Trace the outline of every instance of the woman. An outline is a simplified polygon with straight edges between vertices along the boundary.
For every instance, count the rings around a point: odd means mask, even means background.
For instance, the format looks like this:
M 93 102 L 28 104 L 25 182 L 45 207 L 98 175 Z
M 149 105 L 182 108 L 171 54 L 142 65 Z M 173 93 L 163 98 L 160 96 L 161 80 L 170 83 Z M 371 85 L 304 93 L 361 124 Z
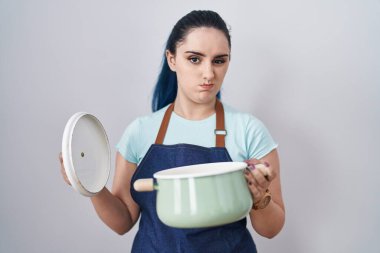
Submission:
M 278 155 L 276 150 L 277 146 L 263 124 L 251 115 L 239 112 L 219 101 L 221 86 L 229 65 L 231 48 L 230 35 L 225 23 L 217 13 L 210 11 L 193 11 L 180 19 L 174 27 L 168 39 L 162 69 L 155 88 L 152 104 L 153 114 L 138 118 L 129 125 L 117 146 L 116 166 L 112 192 L 105 188 L 91 199 L 98 215 L 111 229 L 120 234 L 128 232 L 141 216 L 139 228 L 131 252 L 256 252 L 256 247 L 246 226 L 246 218 L 233 223 L 217 227 L 197 229 L 177 229 L 166 226 L 158 219 L 155 208 L 155 193 L 139 193 L 130 187 L 139 178 L 151 178 L 155 172 L 169 168 L 199 163 L 233 161 L 246 161 L 252 171 L 245 174 L 247 183 L 254 200 L 254 205 L 249 214 L 252 226 L 260 235 L 270 238 L 274 237 L 283 227 L 285 216 L 281 192 Z M 223 117 L 225 121 L 222 131 L 215 132 L 215 123 Z M 61 158 L 61 171 L 68 183 Z M 255 168 L 258 162 L 267 166 Z

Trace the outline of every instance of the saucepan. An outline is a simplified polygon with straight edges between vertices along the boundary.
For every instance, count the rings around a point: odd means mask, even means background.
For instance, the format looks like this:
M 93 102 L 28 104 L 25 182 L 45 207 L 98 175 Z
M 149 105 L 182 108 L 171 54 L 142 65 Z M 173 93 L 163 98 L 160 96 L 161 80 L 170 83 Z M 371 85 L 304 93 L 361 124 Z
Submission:
M 137 191 L 157 191 L 156 204 L 157 214 L 160 220 L 165 224 L 172 227 L 181 228 L 196 228 L 217 226 L 234 222 L 243 218 L 248 214 L 252 207 L 253 201 L 244 176 L 244 171 L 248 165 L 244 162 L 219 162 L 215 163 L 210 163 L 185 166 L 168 169 L 155 173 L 152 178 L 135 180 L 134 189 Z

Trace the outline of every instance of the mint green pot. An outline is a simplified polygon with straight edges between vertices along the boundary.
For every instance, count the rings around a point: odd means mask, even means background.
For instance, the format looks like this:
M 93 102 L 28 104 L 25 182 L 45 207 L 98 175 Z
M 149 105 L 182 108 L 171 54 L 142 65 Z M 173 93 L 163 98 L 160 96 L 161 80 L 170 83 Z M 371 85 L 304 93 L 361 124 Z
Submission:
M 250 212 L 252 205 L 252 198 L 245 179 L 244 174 L 247 164 L 243 162 L 223 162 L 221 163 L 211 163 L 180 167 L 161 171 L 153 175 L 157 180 L 157 184 L 153 186 L 153 179 L 143 180 L 137 180 L 134 186 L 136 190 L 157 190 L 157 204 L 156 208 L 159 219 L 165 224 L 172 227 L 181 228 L 196 228 L 217 226 L 234 222 L 243 218 Z M 140 183 L 145 183 L 145 188 L 141 187 Z

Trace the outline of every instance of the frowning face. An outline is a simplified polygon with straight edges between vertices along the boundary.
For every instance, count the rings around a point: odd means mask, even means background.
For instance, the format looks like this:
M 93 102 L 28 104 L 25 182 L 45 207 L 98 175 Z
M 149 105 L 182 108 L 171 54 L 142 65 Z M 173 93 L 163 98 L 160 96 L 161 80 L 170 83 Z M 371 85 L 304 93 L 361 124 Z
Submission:
M 190 30 L 184 40 L 177 45 L 175 56 L 170 51 L 166 51 L 166 54 L 169 66 L 177 74 L 178 88 L 177 98 L 189 100 L 195 103 L 205 103 L 213 101 L 221 87 L 229 65 L 230 50 L 227 38 L 222 31 L 214 28 L 201 27 Z

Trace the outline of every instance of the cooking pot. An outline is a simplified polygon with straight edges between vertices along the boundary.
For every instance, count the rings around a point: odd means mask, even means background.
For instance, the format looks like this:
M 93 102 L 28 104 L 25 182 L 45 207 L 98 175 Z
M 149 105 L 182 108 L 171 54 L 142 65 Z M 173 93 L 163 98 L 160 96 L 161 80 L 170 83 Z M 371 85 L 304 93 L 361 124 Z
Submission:
M 181 228 L 196 228 L 216 226 L 231 223 L 239 220 L 243 218 L 248 214 L 252 207 L 253 201 L 244 176 L 244 171 L 247 167 L 247 163 L 243 162 L 220 162 L 216 163 L 201 164 L 172 168 L 155 173 L 153 176 L 156 180 L 152 178 L 135 180 L 134 189 L 137 191 L 157 191 L 156 208 L 159 219 L 165 224 L 172 227 Z

